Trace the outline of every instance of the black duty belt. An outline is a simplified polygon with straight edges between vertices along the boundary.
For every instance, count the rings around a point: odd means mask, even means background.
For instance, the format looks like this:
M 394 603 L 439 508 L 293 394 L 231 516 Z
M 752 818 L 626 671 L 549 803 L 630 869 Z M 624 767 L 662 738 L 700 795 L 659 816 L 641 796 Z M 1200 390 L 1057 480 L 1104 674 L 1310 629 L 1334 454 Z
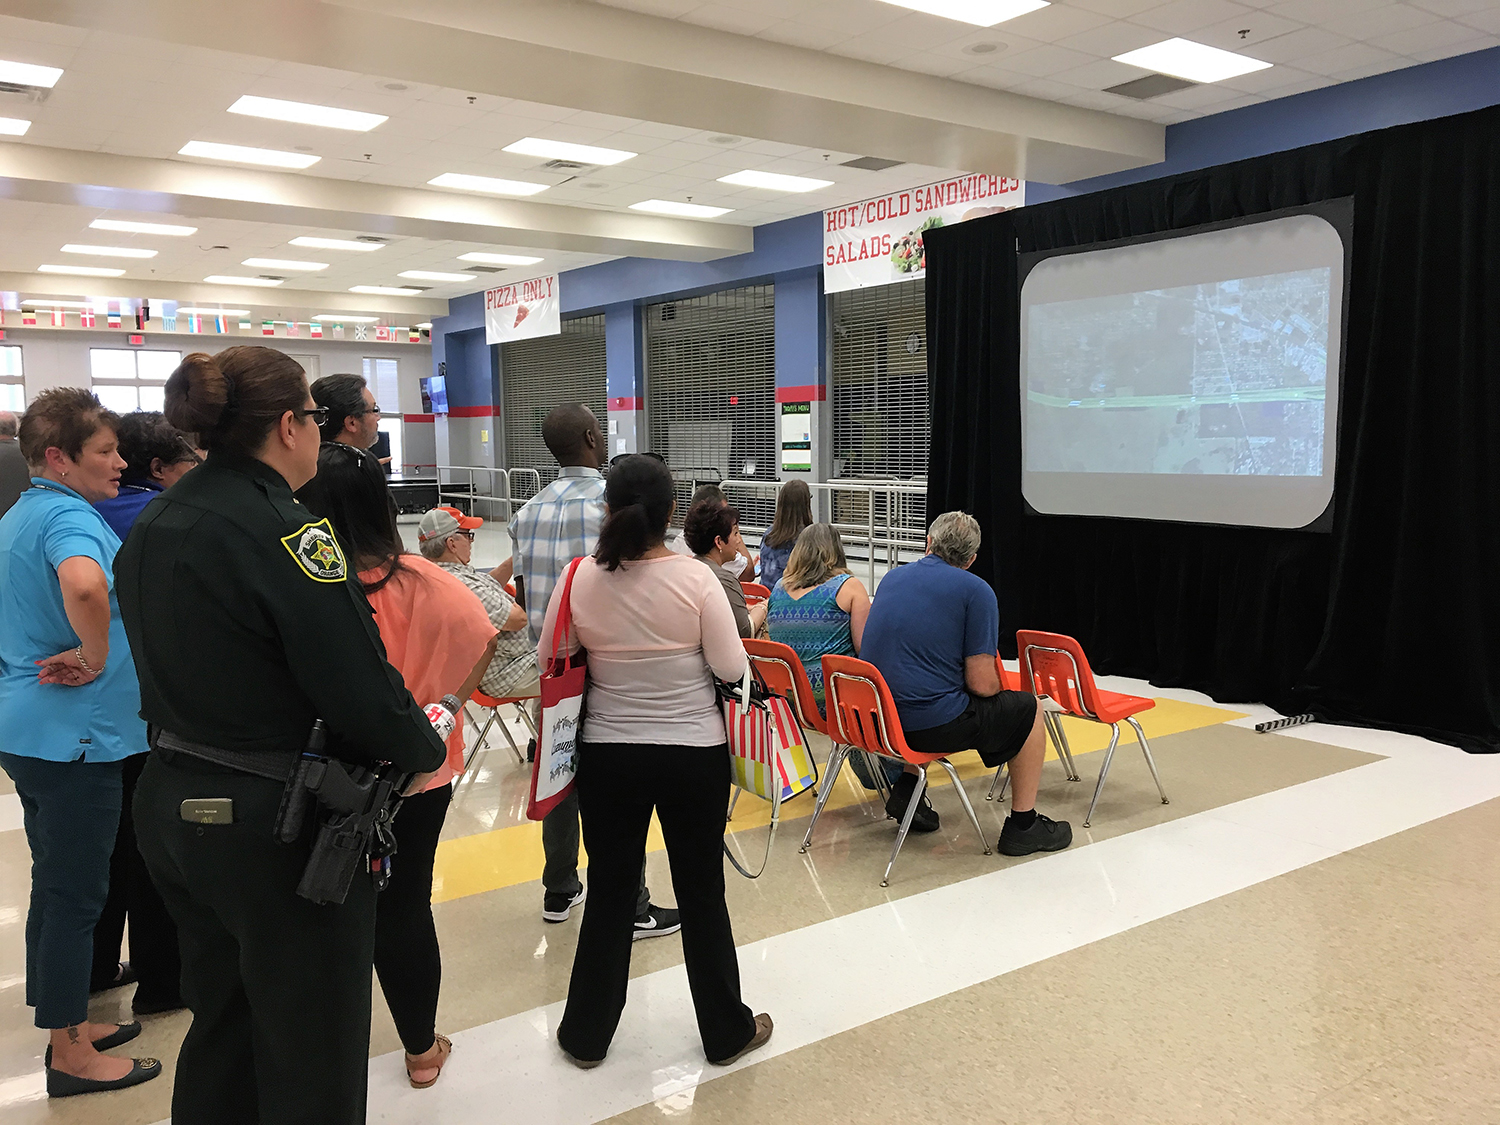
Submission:
M 171 732 L 158 728 L 153 731 L 151 743 L 154 747 L 204 760 L 237 771 L 261 777 L 280 783 L 287 782 L 301 755 L 295 752 L 262 751 L 256 752 L 231 750 L 195 742 L 176 735 Z

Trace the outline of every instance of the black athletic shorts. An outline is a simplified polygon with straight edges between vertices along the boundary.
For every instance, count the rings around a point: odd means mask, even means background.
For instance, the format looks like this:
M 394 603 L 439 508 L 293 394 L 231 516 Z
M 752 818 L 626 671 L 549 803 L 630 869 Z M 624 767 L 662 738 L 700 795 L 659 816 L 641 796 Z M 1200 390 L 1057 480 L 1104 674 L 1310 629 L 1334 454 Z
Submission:
M 987 767 L 994 768 L 1014 758 L 1020 751 L 1035 724 L 1037 701 L 1029 692 L 1001 690 L 996 696 L 981 697 L 970 694 L 970 706 L 956 719 L 941 726 L 914 731 L 904 731 L 910 749 L 920 753 L 953 754 L 969 749 L 976 749 Z

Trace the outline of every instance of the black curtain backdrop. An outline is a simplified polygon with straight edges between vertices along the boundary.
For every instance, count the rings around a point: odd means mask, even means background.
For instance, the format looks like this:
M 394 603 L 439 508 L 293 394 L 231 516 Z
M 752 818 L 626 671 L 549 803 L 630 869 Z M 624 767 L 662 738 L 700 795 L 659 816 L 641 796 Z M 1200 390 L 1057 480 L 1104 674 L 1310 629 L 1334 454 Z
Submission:
M 1326 720 L 1407 731 L 1476 751 L 1500 751 L 1500 158 L 1500 108 L 1385 130 L 1037 206 L 927 232 L 927 299 L 933 422 L 928 513 L 962 508 L 980 517 L 985 538 L 975 570 L 998 589 L 1004 651 L 1012 655 L 1017 626 L 1063 632 L 1079 638 L 1096 669 L 1203 691 L 1220 701 L 1263 701 L 1284 712 L 1312 711 Z M 1018 254 L 1181 229 L 1346 196 L 1353 198 L 1353 243 L 1332 531 L 1322 533 L 1042 515 L 1028 511 L 1021 497 Z

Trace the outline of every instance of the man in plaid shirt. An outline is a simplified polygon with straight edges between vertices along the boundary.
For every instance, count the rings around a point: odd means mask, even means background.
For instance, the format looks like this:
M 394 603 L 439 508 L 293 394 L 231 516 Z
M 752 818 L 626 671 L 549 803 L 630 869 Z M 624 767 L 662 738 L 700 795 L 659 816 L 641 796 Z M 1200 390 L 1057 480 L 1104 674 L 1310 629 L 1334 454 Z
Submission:
M 585 405 L 571 404 L 552 408 L 543 423 L 543 440 L 561 468 L 557 479 L 528 501 L 512 518 L 509 527 L 513 553 L 513 574 L 519 581 L 534 645 L 539 639 L 552 593 L 572 559 L 593 555 L 606 514 L 604 478 L 599 470 L 606 460 L 606 444 L 598 419 Z M 580 837 L 577 795 L 573 792 L 543 819 L 544 873 L 543 921 L 559 923 L 568 919 L 572 907 L 584 901 L 585 891 L 577 872 Z M 663 936 L 680 930 L 679 911 L 651 904 L 643 865 L 634 938 Z

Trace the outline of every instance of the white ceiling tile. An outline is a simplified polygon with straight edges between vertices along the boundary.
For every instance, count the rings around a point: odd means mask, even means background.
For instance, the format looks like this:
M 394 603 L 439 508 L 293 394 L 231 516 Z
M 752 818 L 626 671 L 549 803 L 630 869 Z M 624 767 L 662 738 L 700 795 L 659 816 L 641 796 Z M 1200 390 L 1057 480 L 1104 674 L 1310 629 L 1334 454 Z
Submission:
M 1486 10 L 1469 13 L 1461 17 L 1461 22 L 1485 32 L 1493 34 L 1500 34 L 1500 7 L 1492 7 Z
M 31 42 L 66 47 L 77 47 L 83 45 L 90 33 L 85 29 L 7 16 L 0 16 L 0 38 L 9 47 L 12 42 Z M 43 65 L 59 65 L 54 63 L 46 63 Z
M 646 14 L 670 18 L 677 18 L 701 6 L 701 0 L 610 0 L 610 6 L 623 8 Z
M 1323 25 L 1334 19 L 1380 8 L 1386 6 L 1391 0 L 1285 0 L 1269 7 L 1270 13 L 1309 24 Z
M 1447 18 L 1461 18 L 1469 14 L 1489 10 L 1494 7 L 1493 0 L 1407 0 L 1411 5 Z
M 1066 47 L 1104 58 L 1108 58 L 1161 41 L 1163 37 L 1159 31 L 1123 21 L 1114 21 L 1086 31 L 1066 36 L 1057 40 L 1057 45 Z
M 1132 18 L 1133 23 L 1159 30 L 1171 36 L 1191 37 L 1195 31 L 1222 21 L 1233 19 L 1246 20 L 1255 10 L 1229 0 L 1173 0 L 1173 2 L 1142 12 Z
M 1323 25 L 1329 30 L 1356 40 L 1367 41 L 1430 24 L 1439 21 L 1433 14 L 1406 4 L 1398 3 L 1339 17 L 1328 21 Z
M 902 68 L 941 77 L 952 77 L 968 69 L 973 69 L 971 65 L 972 60 L 956 57 L 952 57 L 930 52 L 922 52 L 899 60 L 896 65 Z
M 1469 44 L 1484 41 L 1486 37 L 1459 23 L 1445 20 L 1439 20 L 1422 26 L 1408 29 L 1398 34 L 1369 38 L 1369 42 L 1378 47 L 1411 57 L 1416 57 L 1418 53 L 1435 49 L 1458 48 L 1453 53 L 1464 53 L 1470 49 Z
M 1331 77 L 1338 83 L 1350 82 L 1410 66 L 1411 59 L 1401 56 L 1392 56 L 1386 59 L 1371 62 L 1334 73 Z
M 824 50 L 851 37 L 847 29 L 834 29 L 796 21 L 784 21 L 774 25 L 761 34 L 762 38 L 789 45 L 815 50 Z
M 1079 86 L 1047 78 L 1032 78 L 1014 87 L 1015 92 L 1034 97 L 1038 97 L 1050 100 L 1060 100 L 1076 93 Z
M 1274 64 L 1289 63 L 1347 45 L 1351 40 L 1320 28 L 1305 27 L 1256 44 L 1253 53 L 1256 57 Z
M 954 76 L 955 80 L 999 90 L 1014 91 L 1017 86 L 1029 80 L 1031 76 L 1003 69 L 997 66 L 984 66 L 971 68 Z
M 1315 77 L 1308 72 L 1283 64 L 1278 64 L 1273 67 L 1228 79 L 1216 84 L 1222 88 L 1247 94 L 1268 95 L 1270 91 L 1277 90 L 1296 82 Z
M 873 34 L 866 34 L 847 39 L 829 48 L 829 53 L 887 66 L 907 52 L 898 44 L 890 43 Z
M 1003 35 L 1007 30 L 1028 38 L 1046 41 L 1055 42 L 1069 36 L 1087 32 L 1114 22 L 1109 16 L 1059 3 L 1052 3 L 1048 7 L 1032 11 L 997 26 Z
M 908 9 L 874 0 L 818 0 L 806 4 L 796 18 L 798 22 L 839 32 L 847 37 L 897 20 L 910 13 Z
M 1087 89 L 1100 90 L 1142 77 L 1146 73 L 1139 68 L 1116 62 L 1110 59 L 1101 59 L 1078 68 L 1052 75 L 1057 80 Z
M 1198 29 L 1190 36 L 1196 41 L 1223 49 L 1258 57 L 1257 46 L 1263 42 L 1301 29 L 1306 25 L 1256 9 L 1243 16 L 1237 16 Z M 1247 32 L 1243 37 L 1241 31 Z
M 1430 48 L 1411 52 L 1409 57 L 1418 62 L 1429 62 L 1491 48 L 1500 45 L 1500 37 L 1485 35 L 1472 43 L 1458 44 Z
M 754 35 L 781 21 L 779 16 L 766 12 L 763 8 L 744 9 L 722 4 L 704 4 L 681 16 L 681 21 L 719 30 L 745 35 Z
M 1139 13 L 1160 5 L 1161 0 L 1071 0 L 1071 6 L 1118 19 L 1127 19 Z
M 1056 46 L 1044 45 L 1012 55 L 1008 53 L 993 64 L 994 68 L 1026 76 L 1045 77 L 1067 71 L 1099 61 L 1097 56 Z
M 1400 57 L 1391 52 L 1363 43 L 1351 43 L 1341 47 L 1297 60 L 1299 67 L 1312 73 L 1332 76 L 1356 68 L 1363 68 L 1380 62 L 1396 60 Z

